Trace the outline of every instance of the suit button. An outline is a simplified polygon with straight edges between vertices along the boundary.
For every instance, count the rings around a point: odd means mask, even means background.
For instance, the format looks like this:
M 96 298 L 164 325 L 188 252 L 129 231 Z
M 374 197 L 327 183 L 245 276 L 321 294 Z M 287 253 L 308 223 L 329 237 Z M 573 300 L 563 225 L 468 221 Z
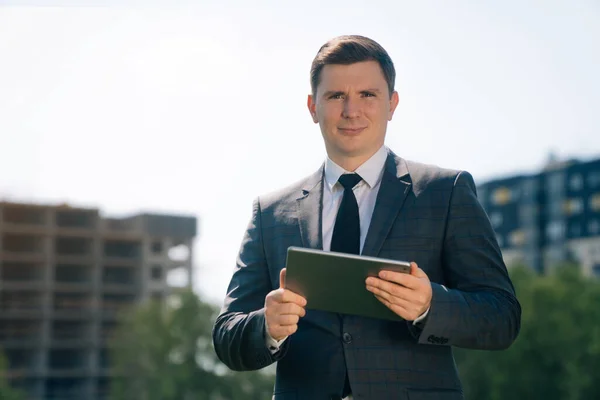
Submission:
M 349 344 L 352 342 L 352 337 L 350 333 L 344 332 L 342 338 L 344 343 Z

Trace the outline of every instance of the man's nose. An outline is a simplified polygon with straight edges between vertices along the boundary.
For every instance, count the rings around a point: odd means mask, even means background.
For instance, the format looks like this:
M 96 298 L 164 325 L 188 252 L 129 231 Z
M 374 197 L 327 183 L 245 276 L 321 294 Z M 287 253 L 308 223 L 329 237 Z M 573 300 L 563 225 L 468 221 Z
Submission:
M 344 118 L 355 118 L 359 116 L 360 114 L 360 104 L 358 100 L 350 96 L 347 96 L 344 102 L 343 115 Z

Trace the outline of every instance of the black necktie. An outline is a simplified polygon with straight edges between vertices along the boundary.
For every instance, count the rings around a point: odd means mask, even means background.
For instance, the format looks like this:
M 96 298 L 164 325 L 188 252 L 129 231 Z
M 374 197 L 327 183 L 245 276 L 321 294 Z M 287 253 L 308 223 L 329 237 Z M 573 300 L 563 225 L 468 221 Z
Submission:
M 353 254 L 360 254 L 360 227 L 359 210 L 356 198 L 352 190 L 355 185 L 359 183 L 362 179 L 357 173 L 341 175 L 338 181 L 344 188 L 343 197 L 337 214 L 332 236 L 331 247 L 331 251 Z
M 331 251 L 355 254 L 360 254 L 360 227 L 359 210 L 356 198 L 353 192 L 353 187 L 363 179 L 357 173 L 341 175 L 338 181 L 344 188 L 343 198 L 337 214 L 332 236 L 331 247 Z M 342 397 L 348 396 L 351 392 L 348 376 L 347 372 L 346 374 Z

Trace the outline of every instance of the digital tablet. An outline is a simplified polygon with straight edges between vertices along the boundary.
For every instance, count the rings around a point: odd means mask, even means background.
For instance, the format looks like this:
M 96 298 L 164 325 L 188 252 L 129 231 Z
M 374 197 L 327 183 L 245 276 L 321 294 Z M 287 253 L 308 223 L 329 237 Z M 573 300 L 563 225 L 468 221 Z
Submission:
M 406 273 L 410 273 L 410 263 L 401 261 L 296 247 L 289 247 L 287 254 L 285 288 L 303 296 L 307 301 L 307 309 L 311 309 L 391 320 L 404 320 L 376 299 L 375 295 L 366 289 L 365 279 L 369 276 L 377 276 L 381 270 L 388 270 Z

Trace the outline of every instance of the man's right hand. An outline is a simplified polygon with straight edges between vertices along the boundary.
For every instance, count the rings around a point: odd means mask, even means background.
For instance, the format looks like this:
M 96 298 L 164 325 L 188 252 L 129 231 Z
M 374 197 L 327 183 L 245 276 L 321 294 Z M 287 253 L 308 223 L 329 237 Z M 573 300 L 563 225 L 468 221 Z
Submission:
M 280 271 L 280 287 L 270 292 L 265 299 L 265 311 L 266 325 L 270 336 L 277 341 L 281 340 L 297 331 L 299 318 L 306 314 L 305 307 L 307 303 L 305 298 L 291 291 L 284 288 L 286 270 L 285 268 Z

